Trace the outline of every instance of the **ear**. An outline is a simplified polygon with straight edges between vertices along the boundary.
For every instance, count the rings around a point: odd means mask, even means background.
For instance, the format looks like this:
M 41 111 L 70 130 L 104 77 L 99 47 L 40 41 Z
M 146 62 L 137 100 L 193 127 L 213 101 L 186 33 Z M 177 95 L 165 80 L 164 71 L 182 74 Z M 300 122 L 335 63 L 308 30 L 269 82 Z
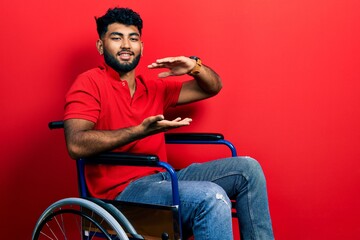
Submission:
M 143 56 L 144 44 L 145 43 L 141 42 L 141 56 Z
M 101 56 L 103 53 L 103 41 L 100 39 L 98 39 L 96 43 L 96 46 L 99 53 Z

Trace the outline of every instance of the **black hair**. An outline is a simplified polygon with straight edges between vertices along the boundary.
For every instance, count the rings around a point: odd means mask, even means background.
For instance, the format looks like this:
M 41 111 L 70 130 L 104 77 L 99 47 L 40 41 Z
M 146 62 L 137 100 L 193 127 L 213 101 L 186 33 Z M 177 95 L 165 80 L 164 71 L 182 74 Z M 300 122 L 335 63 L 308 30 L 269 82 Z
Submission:
M 132 25 L 137 27 L 141 36 L 142 31 L 143 23 L 143 22 L 139 14 L 128 8 L 121 8 L 115 7 L 117 8 L 108 9 L 108 10 L 105 15 L 102 16 L 98 18 L 95 17 L 97 27 L 97 31 L 100 38 L 104 36 L 108 29 L 108 25 L 112 24 L 113 23 L 118 23 L 123 24 L 128 26 Z

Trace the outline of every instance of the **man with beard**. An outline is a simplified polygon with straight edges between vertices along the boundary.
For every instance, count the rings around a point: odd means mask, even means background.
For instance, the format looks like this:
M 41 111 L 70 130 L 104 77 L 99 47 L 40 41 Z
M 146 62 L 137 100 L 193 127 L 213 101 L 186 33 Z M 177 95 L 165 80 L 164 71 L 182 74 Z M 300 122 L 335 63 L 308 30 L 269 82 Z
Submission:
M 92 69 L 78 76 L 66 96 L 64 124 L 67 147 L 71 158 L 85 157 L 108 151 L 156 154 L 166 162 L 164 132 L 171 129 L 189 125 L 191 118 L 165 120 L 163 114 L 168 108 L 201 100 L 216 95 L 222 88 L 221 79 L 210 67 L 203 65 L 198 57 L 187 57 L 183 56 L 162 58 L 149 65 L 149 69 L 162 68 L 167 70 L 159 74 L 160 80 L 147 80 L 135 74 L 135 69 L 139 62 L 143 51 L 143 44 L 141 40 L 142 20 L 136 12 L 126 8 L 108 9 L 106 14 L 96 20 L 99 37 L 96 44 L 99 53 L 104 56 L 104 63 L 97 68 Z M 273 239 L 272 230 L 267 198 L 266 183 L 261 167 L 256 160 L 248 157 L 236 157 L 213 161 L 201 164 L 194 164 L 178 172 L 183 232 L 185 236 L 192 234 L 198 239 L 232 239 L 231 205 L 229 196 L 237 199 L 237 212 L 241 230 L 242 239 Z M 98 165 L 86 167 L 86 178 L 90 194 L 95 197 L 153 204 L 168 204 L 172 203 L 170 177 L 160 169 Z M 164 79 L 169 76 L 180 76 L 187 74 L 193 79 L 184 82 Z

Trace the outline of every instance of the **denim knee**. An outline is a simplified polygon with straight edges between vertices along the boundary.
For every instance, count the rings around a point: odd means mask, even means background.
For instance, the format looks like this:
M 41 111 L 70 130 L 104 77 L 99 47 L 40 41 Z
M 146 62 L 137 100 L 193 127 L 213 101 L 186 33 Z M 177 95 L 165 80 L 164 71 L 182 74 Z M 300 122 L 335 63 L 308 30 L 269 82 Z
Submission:
M 248 178 L 256 179 L 261 181 L 265 181 L 263 170 L 260 164 L 256 159 L 249 157 L 235 157 L 238 158 L 240 160 L 241 164 L 239 164 L 239 167 L 242 171 L 247 179 L 248 181 L 249 179 Z
M 218 205 L 219 202 L 223 203 L 227 206 L 231 206 L 231 202 L 223 188 L 215 183 L 205 181 L 201 182 L 202 181 L 196 181 L 190 182 L 184 181 L 186 182 L 180 182 L 180 192 L 181 200 L 185 204 L 189 203 L 190 204 L 205 205 L 209 207 L 213 205 Z
M 228 208 L 231 209 L 231 202 L 223 188 L 216 184 L 211 182 L 208 183 L 209 187 L 208 189 L 207 187 L 207 193 L 208 193 L 204 199 L 205 201 L 210 202 L 216 200 L 216 204 L 219 204 L 219 200 L 221 204 L 222 203 L 225 203 Z

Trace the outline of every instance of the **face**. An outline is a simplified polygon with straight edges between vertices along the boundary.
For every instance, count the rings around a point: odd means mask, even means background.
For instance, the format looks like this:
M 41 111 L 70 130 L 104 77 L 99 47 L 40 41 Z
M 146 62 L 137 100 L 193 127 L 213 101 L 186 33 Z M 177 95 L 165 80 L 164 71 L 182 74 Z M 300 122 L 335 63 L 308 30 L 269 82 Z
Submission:
M 113 23 L 108 26 L 108 30 L 101 40 L 98 40 L 97 45 L 98 50 L 100 54 L 104 54 L 104 59 L 107 64 L 115 70 L 120 73 L 126 73 L 131 71 L 135 69 L 139 62 L 142 54 L 143 47 L 137 27 L 133 26 L 128 26 L 118 23 Z

